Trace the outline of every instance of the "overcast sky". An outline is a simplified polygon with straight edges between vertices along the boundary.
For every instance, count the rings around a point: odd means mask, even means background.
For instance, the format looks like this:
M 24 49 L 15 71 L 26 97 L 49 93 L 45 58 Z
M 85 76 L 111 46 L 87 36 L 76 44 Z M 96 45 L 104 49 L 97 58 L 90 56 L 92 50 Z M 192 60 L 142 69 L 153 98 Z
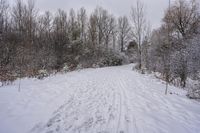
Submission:
M 136 0 L 36 0 L 36 7 L 42 12 L 46 11 L 47 10 L 54 12 L 59 8 L 63 9 L 67 11 L 68 11 L 72 8 L 74 8 L 76 10 L 82 7 L 83 7 L 90 13 L 96 6 L 100 6 L 108 10 L 109 12 L 114 14 L 115 16 L 126 15 L 129 17 L 130 17 L 130 10 L 131 6 L 134 6 L 136 2 Z M 140 0 L 144 3 L 147 15 L 147 17 L 151 24 L 153 28 L 156 28 L 160 26 L 162 17 L 163 17 L 164 13 L 164 12 L 168 6 L 168 0 Z M 15 0 L 9 0 L 11 4 L 13 4 Z M 175 0 L 170 0 L 173 1 Z

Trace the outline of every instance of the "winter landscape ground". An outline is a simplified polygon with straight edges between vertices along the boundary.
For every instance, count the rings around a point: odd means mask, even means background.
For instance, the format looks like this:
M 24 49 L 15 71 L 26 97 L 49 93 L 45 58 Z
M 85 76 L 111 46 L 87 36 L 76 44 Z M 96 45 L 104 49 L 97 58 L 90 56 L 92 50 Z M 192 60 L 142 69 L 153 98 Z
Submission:
M 21 91 L 18 92 L 18 80 L 11 85 L 0 87 L 0 133 L 82 133 L 200 133 L 200 103 L 194 100 L 190 100 L 185 96 L 186 92 L 178 88 L 170 86 L 168 95 L 164 94 L 165 88 L 165 84 L 151 75 L 144 75 L 132 70 L 133 64 L 123 66 L 91 69 L 85 69 L 64 74 L 58 74 L 47 78 L 43 80 L 33 79 L 23 79 L 21 82 Z

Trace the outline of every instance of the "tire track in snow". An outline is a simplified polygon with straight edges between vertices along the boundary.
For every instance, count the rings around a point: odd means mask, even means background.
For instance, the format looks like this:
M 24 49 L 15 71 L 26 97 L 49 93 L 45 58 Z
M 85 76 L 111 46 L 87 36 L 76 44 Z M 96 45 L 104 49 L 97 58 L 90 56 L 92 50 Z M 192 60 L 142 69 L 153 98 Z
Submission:
M 122 100 L 121 95 L 122 94 L 118 93 L 119 97 L 119 108 L 118 106 L 119 110 L 119 114 L 118 118 L 119 116 L 118 120 L 117 129 L 117 133 L 119 133 L 119 131 L 121 124 L 120 126 L 122 117 L 121 111 L 122 109 L 122 104 L 121 100 L 122 102 L 121 98 Z M 120 132 L 121 132 L 121 131 L 120 130 Z
M 120 71 L 116 74 L 117 73 L 113 73 L 112 77 L 117 77 L 113 79 L 109 82 L 116 83 L 112 85 L 117 87 L 116 88 L 118 99 L 118 114 L 117 129 L 117 133 L 125 133 L 134 131 L 138 131 L 137 130 L 136 128 L 132 126 L 134 121 L 132 119 L 131 111 L 132 109 L 130 105 L 130 99 L 127 94 L 127 87 L 125 83 L 126 77 L 125 79 L 124 72 L 126 73 L 126 71 Z
M 131 124 L 135 121 L 131 120 L 131 116 L 132 118 L 131 111 L 130 100 L 127 94 L 127 87 L 124 80 L 126 79 L 123 73 L 123 71 L 118 73 L 113 72 L 109 75 L 104 75 L 104 78 L 100 80 L 99 78 L 93 79 L 89 79 L 85 77 L 86 85 L 79 85 L 75 87 L 74 95 L 71 97 L 69 101 L 58 109 L 52 118 L 47 125 L 50 124 L 47 131 L 52 131 L 50 127 L 52 125 L 54 125 L 55 130 L 58 130 L 57 127 L 61 127 L 67 124 L 67 125 L 64 129 L 68 132 L 72 131 L 75 132 L 108 132 L 127 133 L 135 130 Z M 59 124 L 60 120 L 61 121 L 66 124 Z M 86 115 L 86 111 L 89 115 Z M 78 120 L 80 124 L 77 124 Z M 81 108 L 82 110 L 78 109 Z M 117 119 L 117 121 L 114 120 Z
M 117 95 L 115 91 L 111 94 L 113 94 L 112 98 L 112 102 L 109 106 L 108 111 L 108 118 L 106 130 L 109 132 L 116 132 L 115 128 L 116 130 L 116 126 L 114 122 L 114 119 L 116 119 L 115 116 L 116 118 L 115 113 L 116 115 L 116 95 Z
M 126 77 L 124 75 L 125 71 L 120 71 L 119 81 L 119 85 L 120 91 L 123 96 L 123 121 L 121 121 L 123 125 L 122 129 L 123 127 L 125 131 L 123 132 L 137 132 L 136 121 L 137 120 L 133 120 L 132 117 L 135 117 L 130 113 L 132 112 L 132 108 L 131 107 L 129 95 L 127 95 L 128 87 L 125 83 Z M 135 126 L 133 127 L 132 125 L 134 124 Z
M 153 132 L 157 132 L 161 131 L 165 132 L 165 125 L 164 127 L 165 120 L 156 116 L 154 118 L 150 115 L 158 110 L 157 103 L 165 110 L 158 112 L 165 115 L 169 120 L 173 120 L 174 114 L 169 115 L 165 112 L 167 106 L 160 104 L 165 102 L 168 106 L 172 104 L 170 102 L 168 99 L 162 100 L 160 93 L 162 90 L 155 90 L 156 84 L 152 86 L 150 83 L 145 83 L 143 86 L 143 82 L 147 82 L 147 80 L 140 75 L 136 73 L 129 71 L 124 70 L 116 67 L 111 69 L 107 68 L 88 73 L 81 79 L 81 83 L 77 81 L 75 82 L 71 82 L 71 87 L 75 89 L 74 93 L 70 99 L 66 103 L 61 106 L 57 110 L 52 116 L 48 123 L 41 130 L 37 132 L 45 133 L 49 132 L 56 133 L 100 133 L 136 133 L 148 131 Z M 189 123 L 180 117 L 181 120 L 185 122 L 181 125 Z M 186 118 L 192 117 L 194 116 L 186 116 Z M 176 107 L 170 109 L 179 109 Z M 159 126 L 155 128 L 158 130 L 155 130 L 154 126 Z M 173 112 L 177 112 L 176 110 Z

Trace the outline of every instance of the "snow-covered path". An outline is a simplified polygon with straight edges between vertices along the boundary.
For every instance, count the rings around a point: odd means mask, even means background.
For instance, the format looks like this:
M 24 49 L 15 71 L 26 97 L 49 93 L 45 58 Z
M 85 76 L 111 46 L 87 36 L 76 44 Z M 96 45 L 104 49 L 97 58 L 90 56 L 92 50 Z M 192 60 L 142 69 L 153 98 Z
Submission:
M 22 82 L 22 90 L 19 94 L 17 91 L 17 82 L 13 85 L 0 88 L 0 133 L 24 133 L 28 132 L 35 133 L 115 133 L 200 133 L 200 103 L 193 100 L 188 99 L 184 96 L 185 92 L 174 87 L 170 87 L 169 91 L 174 94 L 164 95 L 165 85 L 151 76 L 140 74 L 131 70 L 132 65 L 125 65 L 127 66 L 101 68 L 99 69 L 89 69 L 57 75 L 44 80 L 24 79 Z

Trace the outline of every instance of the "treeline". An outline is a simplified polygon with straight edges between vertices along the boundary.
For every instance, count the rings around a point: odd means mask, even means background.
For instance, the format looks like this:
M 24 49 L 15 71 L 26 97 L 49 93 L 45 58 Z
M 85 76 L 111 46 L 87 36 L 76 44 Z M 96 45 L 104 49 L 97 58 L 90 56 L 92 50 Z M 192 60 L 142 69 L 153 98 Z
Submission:
M 160 72 L 162 76 L 168 83 L 173 82 L 178 79 L 181 86 L 185 88 L 188 77 L 192 79 L 200 81 L 200 10 L 198 2 L 194 0 L 189 1 L 183 0 L 176 0 L 166 11 L 163 17 L 162 24 L 159 28 L 151 32 L 151 27 L 146 17 L 144 5 L 139 0 L 131 9 L 130 20 L 125 15 L 117 18 L 106 10 L 100 7 L 98 7 L 89 15 L 83 7 L 76 12 L 72 9 L 68 12 L 58 9 L 56 13 L 46 12 L 41 14 L 36 8 L 33 0 L 29 0 L 25 2 L 17 0 L 11 8 L 6 0 L 0 0 L 0 76 L 1 80 L 15 77 L 28 76 L 33 76 L 38 74 L 39 70 L 60 70 L 67 67 L 72 70 L 78 67 L 90 67 L 116 65 L 121 65 L 126 58 L 124 53 L 127 53 L 127 49 L 131 48 L 132 44 L 136 44 L 136 53 L 131 56 L 136 56 L 133 61 L 138 62 L 137 68 L 141 70 L 147 69 L 151 71 Z
M 152 32 L 151 40 L 151 44 L 148 49 L 148 59 L 147 68 L 151 70 L 160 72 L 168 83 L 172 82 L 176 82 L 175 80 L 179 79 L 180 86 L 184 87 L 186 86 L 186 82 L 188 78 L 195 80 L 200 81 L 200 10 L 198 2 L 194 0 L 189 1 L 183 0 L 176 0 L 166 11 L 163 19 L 161 27 L 157 29 Z M 200 85 L 198 84 L 194 91 L 198 92 L 198 96 L 200 97 Z
M 1 80 L 14 77 L 25 76 L 32 76 L 37 74 L 39 70 L 43 69 L 48 70 L 59 70 L 67 65 L 72 70 L 80 64 L 84 67 L 91 67 L 95 65 L 101 66 L 116 65 L 121 65 L 123 60 L 121 55 L 119 55 L 119 51 L 124 51 L 125 45 L 131 39 L 130 36 L 131 27 L 128 18 L 125 16 L 117 18 L 101 7 L 97 7 L 89 16 L 84 8 L 82 8 L 77 11 L 71 9 L 68 14 L 66 11 L 59 9 L 56 13 L 46 12 L 41 14 L 36 8 L 33 0 L 29 0 L 25 2 L 21 0 L 17 0 L 11 8 L 6 0 L 0 0 L 0 74 Z

